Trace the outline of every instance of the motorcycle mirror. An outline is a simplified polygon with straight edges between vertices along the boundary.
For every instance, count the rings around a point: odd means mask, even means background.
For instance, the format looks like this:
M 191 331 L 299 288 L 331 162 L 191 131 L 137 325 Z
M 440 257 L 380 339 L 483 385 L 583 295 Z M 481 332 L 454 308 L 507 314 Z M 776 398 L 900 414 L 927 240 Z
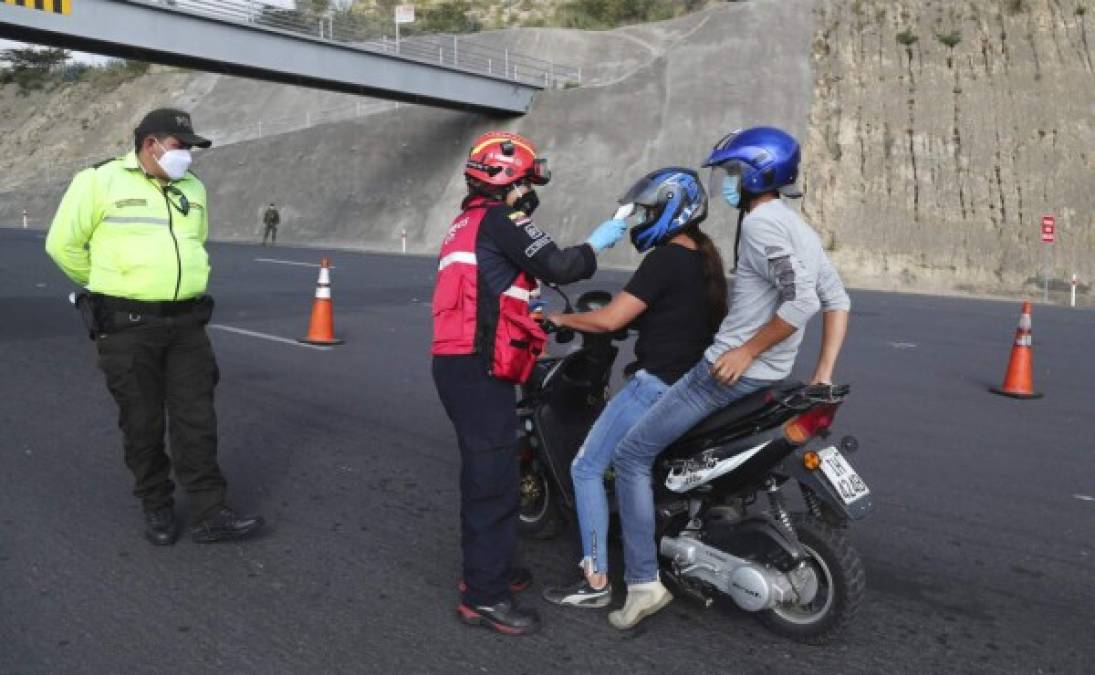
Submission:
M 564 313 L 573 313 L 574 309 L 568 296 L 557 284 L 550 283 L 546 284 L 562 297 L 564 301 Z
M 605 291 L 596 290 L 594 291 L 587 291 L 580 296 L 577 302 L 577 310 L 580 312 L 586 312 L 599 309 L 611 303 L 612 299 L 612 295 Z

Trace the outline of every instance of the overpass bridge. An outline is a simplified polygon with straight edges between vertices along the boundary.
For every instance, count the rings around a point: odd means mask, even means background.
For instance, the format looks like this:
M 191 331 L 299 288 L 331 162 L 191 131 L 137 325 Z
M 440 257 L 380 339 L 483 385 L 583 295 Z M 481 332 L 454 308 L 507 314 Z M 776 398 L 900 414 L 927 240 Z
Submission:
M 330 14 L 316 17 L 269 7 L 257 0 L 0 0 L 0 37 L 117 57 L 419 104 L 507 115 L 526 113 L 537 90 L 579 81 L 581 71 L 508 51 L 460 44 L 458 35 L 419 36 L 404 40 L 369 39 L 365 32 Z

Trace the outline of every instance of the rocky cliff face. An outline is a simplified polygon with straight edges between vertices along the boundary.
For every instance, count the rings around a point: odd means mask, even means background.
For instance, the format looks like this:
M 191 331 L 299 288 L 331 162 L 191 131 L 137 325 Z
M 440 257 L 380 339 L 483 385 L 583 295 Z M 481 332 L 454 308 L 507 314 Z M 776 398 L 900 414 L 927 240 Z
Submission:
M 854 283 L 878 287 L 938 291 L 1032 292 L 1039 288 L 1047 250 L 1040 240 L 1041 215 L 1056 215 L 1059 242 L 1050 247 L 1053 288 L 1064 291 L 1074 270 L 1085 284 L 1095 276 L 1094 192 L 1092 170 L 1095 134 L 1092 124 L 1095 76 L 1089 33 L 1095 28 L 1082 0 L 826 0 L 817 7 L 817 31 L 812 45 L 815 91 L 804 170 L 808 191 L 804 209 L 824 233 L 841 270 Z

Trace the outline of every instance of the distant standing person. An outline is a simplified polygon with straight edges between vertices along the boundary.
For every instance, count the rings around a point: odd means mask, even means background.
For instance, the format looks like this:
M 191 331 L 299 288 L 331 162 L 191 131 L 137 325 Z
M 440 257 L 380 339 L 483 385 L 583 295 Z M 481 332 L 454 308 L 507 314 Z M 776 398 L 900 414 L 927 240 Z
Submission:
M 135 476 L 135 493 L 145 509 L 145 536 L 153 545 L 173 545 L 177 536 L 171 470 L 189 493 L 191 508 L 190 534 L 195 542 L 204 543 L 247 536 L 263 526 L 263 518 L 239 515 L 225 505 L 226 483 L 217 461 L 217 435 L 214 390 L 220 375 L 205 327 L 213 312 L 213 300 L 206 293 L 210 264 L 204 245 L 208 231 L 206 187 L 189 171 L 192 146 L 210 147 L 211 141 L 195 134 L 188 112 L 160 108 L 147 114 L 135 130 L 135 150 L 77 173 L 63 198 L 47 235 L 46 251 L 71 280 L 85 289 L 77 300 L 98 353 L 98 364 L 119 407 L 125 462 Z M 169 436 L 171 457 L 165 451 L 165 428 Z
M 264 229 L 262 245 L 266 245 L 268 236 L 272 244 L 276 244 L 277 228 L 280 222 L 280 213 L 272 201 L 265 211 L 263 217 Z

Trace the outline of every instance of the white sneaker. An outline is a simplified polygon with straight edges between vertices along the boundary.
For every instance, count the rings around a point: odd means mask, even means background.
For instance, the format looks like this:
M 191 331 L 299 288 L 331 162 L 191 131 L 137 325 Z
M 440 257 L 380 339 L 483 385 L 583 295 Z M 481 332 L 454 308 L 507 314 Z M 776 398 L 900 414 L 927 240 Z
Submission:
M 661 610 L 672 601 L 673 597 L 660 581 L 655 581 L 628 585 L 627 596 L 623 609 L 609 613 L 609 621 L 613 627 L 622 630 L 626 630 L 634 627 L 643 619 Z

